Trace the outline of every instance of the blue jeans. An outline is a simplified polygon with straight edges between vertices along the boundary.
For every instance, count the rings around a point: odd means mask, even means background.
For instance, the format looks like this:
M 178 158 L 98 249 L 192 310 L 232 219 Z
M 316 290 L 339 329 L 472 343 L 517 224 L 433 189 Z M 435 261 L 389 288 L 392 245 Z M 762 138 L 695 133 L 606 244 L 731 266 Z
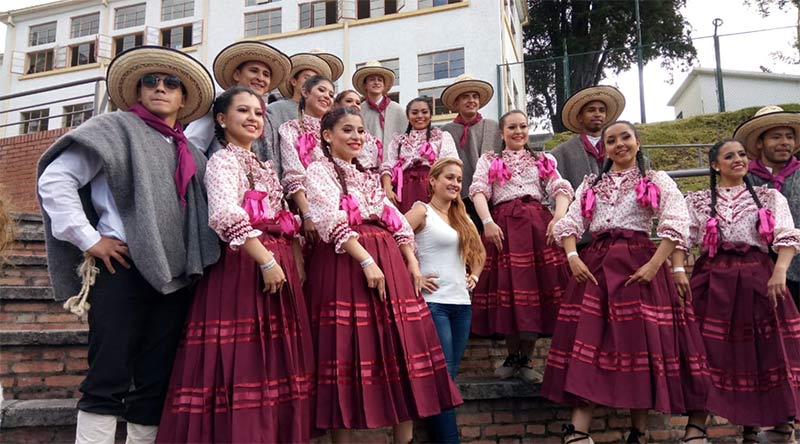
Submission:
M 464 353 L 466 348 L 469 335 L 472 313 L 471 305 L 463 305 L 428 303 L 429 308 L 435 325 L 444 354 L 448 371 L 451 378 L 455 379 Z M 429 418 L 428 422 L 433 435 L 433 442 L 450 444 L 460 442 L 455 409 L 449 409 Z

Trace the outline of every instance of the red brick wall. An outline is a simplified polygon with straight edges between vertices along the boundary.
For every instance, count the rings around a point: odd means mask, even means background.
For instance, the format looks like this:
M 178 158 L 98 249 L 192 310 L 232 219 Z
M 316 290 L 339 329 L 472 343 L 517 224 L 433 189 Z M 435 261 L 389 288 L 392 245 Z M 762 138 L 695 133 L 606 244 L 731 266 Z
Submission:
M 0 190 L 8 199 L 10 211 L 38 213 L 39 208 L 35 193 L 36 173 L 37 162 L 42 153 L 59 137 L 68 131 L 68 127 L 30 134 L 0 139 Z

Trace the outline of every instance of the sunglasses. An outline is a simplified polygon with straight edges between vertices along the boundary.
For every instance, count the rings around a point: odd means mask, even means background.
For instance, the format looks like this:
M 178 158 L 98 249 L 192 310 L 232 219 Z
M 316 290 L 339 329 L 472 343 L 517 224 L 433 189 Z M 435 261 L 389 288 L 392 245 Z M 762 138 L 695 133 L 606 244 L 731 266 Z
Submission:
M 140 80 L 141 84 L 145 87 L 152 89 L 156 88 L 159 82 L 163 82 L 164 87 L 169 90 L 175 90 L 181 87 L 181 80 L 176 76 L 168 75 L 170 76 L 162 76 L 154 74 L 148 74 L 143 76 Z

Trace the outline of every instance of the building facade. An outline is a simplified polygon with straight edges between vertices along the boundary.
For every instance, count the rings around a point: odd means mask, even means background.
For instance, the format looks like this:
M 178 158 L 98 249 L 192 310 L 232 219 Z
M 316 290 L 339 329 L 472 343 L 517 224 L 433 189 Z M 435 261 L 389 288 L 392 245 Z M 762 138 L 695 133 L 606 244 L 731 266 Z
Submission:
M 59 88 L 39 94 L 0 101 L 0 137 L 78 125 L 91 115 L 97 98 L 105 94 L 104 82 L 91 80 L 103 77 L 108 63 L 114 55 L 128 48 L 141 45 L 163 45 L 183 50 L 210 68 L 217 53 L 230 43 L 244 39 L 264 41 L 289 54 L 317 48 L 336 54 L 344 61 L 345 72 L 337 84 L 338 89 L 351 87 L 350 78 L 359 65 L 377 59 L 395 71 L 398 79 L 390 95 L 402 105 L 421 94 L 433 97 L 436 106 L 443 88 L 464 72 L 495 85 L 496 95 L 482 113 L 492 119 L 508 109 L 525 107 L 522 37 L 522 26 L 528 19 L 524 0 L 106 0 L 63 0 L 43 5 L 0 13 L 0 20 L 7 24 L 5 52 L 0 67 L 0 96 L 51 87 Z M 454 117 L 440 105 L 435 110 L 434 121 L 449 121 Z M 89 82 L 69 87 L 63 86 L 80 81 Z

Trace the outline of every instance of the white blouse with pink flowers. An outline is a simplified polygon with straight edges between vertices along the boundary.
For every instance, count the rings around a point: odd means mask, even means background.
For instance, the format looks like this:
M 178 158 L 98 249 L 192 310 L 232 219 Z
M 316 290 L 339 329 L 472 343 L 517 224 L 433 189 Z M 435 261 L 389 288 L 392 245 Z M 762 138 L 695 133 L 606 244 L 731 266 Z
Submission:
M 427 129 L 417 130 L 413 129 L 408 133 L 395 134 L 389 146 L 384 153 L 384 159 L 380 169 L 382 175 L 387 174 L 391 175 L 393 168 L 397 167 L 404 171 L 415 164 L 431 166 L 437 160 L 444 157 L 459 158 L 455 143 L 452 137 L 448 132 L 444 132 L 437 128 L 431 128 L 430 138 L 426 140 Z
M 611 171 L 604 174 L 601 179 L 593 188 L 596 200 L 594 212 L 591 219 L 583 218 L 582 203 L 587 190 L 597 177 L 593 174 L 588 175 L 576 191 L 576 196 L 565 217 L 558 221 L 554 228 L 554 235 L 560 246 L 565 238 L 573 236 L 579 239 L 587 229 L 592 233 L 613 229 L 625 229 L 650 233 L 652 229 L 654 217 L 658 217 L 657 235 L 662 238 L 669 239 L 679 244 L 685 243 L 689 230 L 689 217 L 685 201 L 675 182 L 663 171 L 648 171 L 647 176 L 659 189 L 658 207 L 654 210 L 651 206 L 643 207 L 637 200 L 636 186 L 642 178 L 637 167 L 617 172 Z
M 281 160 L 283 168 L 283 176 L 280 180 L 288 197 L 299 191 L 305 191 L 305 181 L 306 169 L 310 163 L 325 157 L 321 148 L 320 119 L 304 114 L 301 123 L 298 119 L 290 120 L 282 124 L 279 129 L 281 149 Z
M 380 167 L 383 161 L 384 151 L 382 142 L 365 129 L 365 137 L 361 152 L 359 153 L 358 160 L 361 165 L 366 169 L 373 171 L 377 171 Z
M 235 249 L 242 245 L 249 238 L 261 236 L 262 232 L 251 226 L 249 216 L 242 206 L 245 192 L 251 189 L 250 180 L 252 179 L 253 189 L 266 192 L 265 202 L 273 216 L 282 209 L 282 189 L 271 161 L 260 162 L 252 151 L 230 144 L 215 154 L 208 162 L 204 179 L 208 197 L 209 225 L 223 241 L 229 243 L 231 248 Z
M 758 206 L 744 184 L 732 188 L 717 187 L 717 204 L 716 202 L 719 241 L 743 244 L 759 247 L 763 252 L 767 252 L 767 247 L 762 240 L 757 228 Z M 761 185 L 753 188 L 763 207 L 770 210 L 775 220 L 773 248 L 776 252 L 779 247 L 794 247 L 795 253 L 800 252 L 800 229 L 795 228 L 786 198 L 778 191 Z M 681 246 L 683 250 L 702 243 L 706 230 L 706 224 L 711 214 L 711 193 L 709 189 L 688 194 L 686 198 L 691 222 L 689 236 L 686 243 Z
M 333 163 L 327 160 L 313 162 L 308 168 L 306 178 L 306 190 L 309 203 L 309 214 L 324 242 L 334 243 L 336 253 L 344 253 L 342 246 L 349 238 L 358 238 L 358 234 L 349 225 L 347 212 L 341 208 L 343 189 L 340 183 Z M 378 174 L 358 171 L 354 164 L 334 158 L 334 162 L 341 168 L 349 194 L 357 203 L 362 220 L 380 220 L 385 211 L 391 212 L 400 223 L 399 229 L 393 233 L 398 245 L 414 244 L 414 233 L 404 216 L 387 198 L 379 182 Z
M 574 193 L 570 183 L 561 177 L 556 168 L 557 164 L 555 158 L 549 154 L 539 153 L 539 161 L 526 149 L 515 150 L 505 149 L 500 155 L 493 152 L 487 152 L 479 158 L 469 191 L 469 195 L 472 199 L 476 193 L 483 193 L 493 204 L 497 204 L 525 196 L 530 196 L 534 199 L 541 202 L 545 192 L 553 198 L 560 193 L 572 200 Z

